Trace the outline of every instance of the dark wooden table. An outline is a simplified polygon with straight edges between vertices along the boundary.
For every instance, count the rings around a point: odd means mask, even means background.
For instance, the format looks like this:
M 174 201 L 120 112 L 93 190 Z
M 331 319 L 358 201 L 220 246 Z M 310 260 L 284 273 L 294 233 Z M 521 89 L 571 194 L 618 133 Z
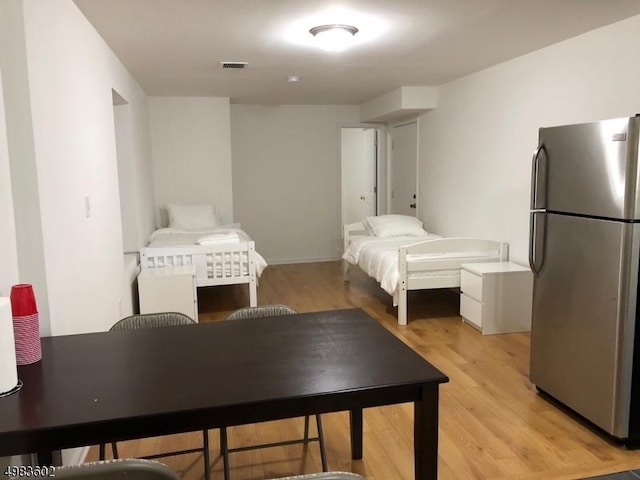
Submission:
M 0 399 L 0 456 L 37 453 L 40 465 L 51 464 L 52 451 L 66 448 L 234 425 L 334 411 L 350 411 L 352 458 L 362 458 L 362 408 L 414 401 L 415 478 L 419 480 L 437 479 L 438 413 L 438 386 L 449 379 L 360 309 L 353 309 L 268 318 L 130 331 L 61 336 L 42 339 L 42 360 L 36 364 L 19 367 L 18 372 L 24 386 L 19 393 Z

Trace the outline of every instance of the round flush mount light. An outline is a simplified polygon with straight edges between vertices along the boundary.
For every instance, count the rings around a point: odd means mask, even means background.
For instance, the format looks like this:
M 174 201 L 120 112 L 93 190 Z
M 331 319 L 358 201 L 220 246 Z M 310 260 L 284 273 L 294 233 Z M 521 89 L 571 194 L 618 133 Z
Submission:
M 344 50 L 351 45 L 355 36 L 359 30 L 354 26 L 342 24 L 328 24 L 314 27 L 309 30 L 309 32 L 315 39 L 318 46 L 323 49 L 328 51 L 337 52 Z

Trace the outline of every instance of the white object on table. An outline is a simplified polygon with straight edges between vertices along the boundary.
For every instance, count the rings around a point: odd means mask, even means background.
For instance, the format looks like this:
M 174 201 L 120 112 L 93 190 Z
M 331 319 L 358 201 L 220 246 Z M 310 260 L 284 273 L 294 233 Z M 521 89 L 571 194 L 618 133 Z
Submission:
M 198 322 L 198 312 L 196 286 L 195 278 L 196 274 L 196 267 L 192 265 L 143 269 L 138 276 L 138 282 L 140 313 L 177 312 L 187 315 Z
M 489 262 L 461 264 L 461 281 L 460 314 L 464 320 L 477 328 L 484 334 L 508 333 L 530 331 L 531 327 L 531 317 L 533 282 L 533 275 L 529 268 L 512 262 Z
M 0 297 L 0 394 L 8 392 L 15 388 L 18 384 L 17 369 L 13 323 L 10 299 L 6 297 Z

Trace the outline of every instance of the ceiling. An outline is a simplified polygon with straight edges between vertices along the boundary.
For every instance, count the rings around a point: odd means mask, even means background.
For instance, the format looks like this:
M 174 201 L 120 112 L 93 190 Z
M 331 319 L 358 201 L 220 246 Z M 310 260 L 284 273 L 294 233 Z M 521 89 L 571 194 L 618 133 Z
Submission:
M 341 4 L 317 0 L 75 0 L 76 4 L 148 94 L 156 96 L 230 96 L 232 103 L 259 104 L 358 104 L 402 86 L 436 86 L 470 73 L 640 13 L 640 0 L 348 0 Z M 310 45 L 309 27 L 327 23 L 349 23 L 360 29 L 353 48 L 339 53 L 326 52 Z M 245 70 L 222 70 L 221 61 L 245 61 L 250 63 Z M 299 75 L 301 82 L 287 83 L 289 75 Z

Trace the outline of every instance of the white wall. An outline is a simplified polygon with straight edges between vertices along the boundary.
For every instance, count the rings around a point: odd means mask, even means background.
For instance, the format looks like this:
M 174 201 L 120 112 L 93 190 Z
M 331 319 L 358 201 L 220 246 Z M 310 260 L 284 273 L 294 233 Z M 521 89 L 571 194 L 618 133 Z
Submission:
M 234 220 L 231 177 L 231 156 L 229 98 L 177 97 L 150 97 L 149 102 L 156 202 L 157 208 L 165 208 L 167 203 L 204 204 L 215 204 L 217 212 L 224 224 Z
M 476 236 L 509 241 L 512 260 L 526 265 L 528 254 L 528 217 L 531 155 L 536 146 L 539 127 L 634 115 L 640 111 L 640 62 L 636 62 L 640 35 L 640 15 L 454 81 L 440 87 L 438 108 L 421 116 L 419 124 L 419 182 L 422 218 L 428 229 L 447 236 Z
M 27 48 L 25 40 L 23 0 L 7 0 L 0 3 L 0 66 L 2 73 L 8 154 L 12 202 L 4 197 L 3 204 L 5 210 L 13 209 L 13 216 L 15 223 L 15 241 L 7 240 L 8 249 L 6 253 L 9 262 L 18 264 L 18 278 L 12 275 L 4 280 L 8 286 L 17 282 L 33 284 L 40 315 L 40 330 L 42 335 L 50 335 L 51 331 L 41 220 L 40 199 L 34 143 L 27 60 Z M 16 249 L 11 251 L 11 243 L 15 243 Z
M 147 119 L 147 106 L 145 94 L 71 0 L 23 0 L 24 24 L 30 107 L 42 230 L 42 240 L 50 321 L 50 333 L 54 335 L 106 330 L 119 318 L 121 283 L 124 272 L 112 95 L 113 88 L 131 104 L 133 145 L 132 149 L 141 178 L 152 176 Z M 149 205 L 148 219 L 140 222 L 150 230 L 153 223 L 153 192 L 150 184 L 140 183 L 137 203 L 132 208 Z M 85 217 L 84 195 L 90 198 L 91 216 Z M 14 191 L 22 187 L 13 182 Z
M 340 127 L 359 122 L 359 110 L 357 106 L 275 106 L 231 105 L 233 171 L 233 194 L 235 218 L 256 242 L 257 250 L 271 263 L 284 263 L 333 260 L 338 259 L 341 251 Z
M 9 154 L 7 145 L 6 124 L 2 85 L 2 72 L 0 68 L 0 220 L 0 266 L 0 296 L 8 298 L 12 284 L 18 283 L 18 261 L 14 211 L 10 173 Z

